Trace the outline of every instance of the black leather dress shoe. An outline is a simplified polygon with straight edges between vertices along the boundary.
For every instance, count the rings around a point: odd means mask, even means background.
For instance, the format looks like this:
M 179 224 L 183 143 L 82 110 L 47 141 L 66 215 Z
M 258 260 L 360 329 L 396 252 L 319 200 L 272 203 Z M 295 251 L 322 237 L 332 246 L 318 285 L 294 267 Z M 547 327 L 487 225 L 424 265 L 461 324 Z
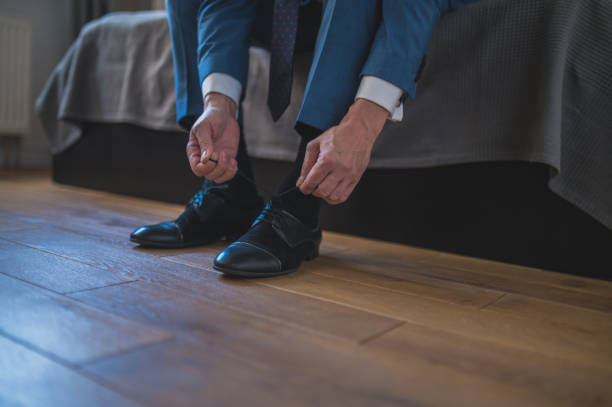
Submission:
M 137 228 L 130 236 L 130 240 L 144 247 L 165 248 L 182 248 L 192 246 L 209 244 L 221 239 L 233 240 L 248 230 L 251 223 L 263 206 L 263 201 L 257 196 L 249 203 L 240 202 L 220 186 L 211 187 L 206 185 L 191 200 L 184 211 L 176 220 Z
M 317 257 L 321 240 L 321 231 L 319 227 L 312 229 L 303 224 L 300 220 L 278 206 L 274 201 L 270 201 L 248 231 L 216 256 L 214 263 L 215 269 L 229 275 L 245 277 L 266 277 L 286 274 L 296 271 L 303 260 L 311 260 Z

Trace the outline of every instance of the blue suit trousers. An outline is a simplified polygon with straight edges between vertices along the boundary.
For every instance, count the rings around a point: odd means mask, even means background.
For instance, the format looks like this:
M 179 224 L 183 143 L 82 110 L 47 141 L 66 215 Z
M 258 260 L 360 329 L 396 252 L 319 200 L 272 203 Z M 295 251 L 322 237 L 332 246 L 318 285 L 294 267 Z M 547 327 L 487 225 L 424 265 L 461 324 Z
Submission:
M 443 14 L 471 0 L 328 0 L 324 2 L 320 26 L 314 47 L 313 58 L 297 122 L 322 130 L 338 124 L 353 102 L 362 75 L 374 75 L 397 85 L 413 97 L 416 87 L 415 78 L 434 26 Z M 201 81 L 210 69 L 228 73 L 241 72 L 239 80 L 246 81 L 244 72 L 247 68 L 235 69 L 236 64 L 248 64 L 244 56 L 234 58 L 231 52 L 215 61 L 203 63 L 197 47 L 202 47 L 202 40 L 197 41 L 203 30 L 198 31 L 198 21 L 202 21 L 201 13 L 207 12 L 207 24 L 223 22 L 218 29 L 211 29 L 206 33 L 208 41 L 214 40 L 216 34 L 221 39 L 229 37 L 232 32 L 227 30 L 224 37 L 223 29 L 231 30 L 232 24 L 241 24 L 240 19 L 228 25 L 226 19 L 234 17 L 228 10 L 221 10 L 223 1 L 203 11 L 202 5 L 212 1 L 194 0 L 166 0 L 175 68 L 175 81 L 177 101 L 177 121 L 187 129 L 203 111 L 203 99 L 201 93 Z M 268 37 L 271 24 L 272 0 L 260 0 L 257 5 L 249 41 L 260 43 Z M 243 49 L 249 44 L 225 43 L 222 53 L 228 52 L 227 47 Z M 218 19 L 214 20 L 215 12 L 219 14 Z M 253 8 L 252 3 L 244 3 Z

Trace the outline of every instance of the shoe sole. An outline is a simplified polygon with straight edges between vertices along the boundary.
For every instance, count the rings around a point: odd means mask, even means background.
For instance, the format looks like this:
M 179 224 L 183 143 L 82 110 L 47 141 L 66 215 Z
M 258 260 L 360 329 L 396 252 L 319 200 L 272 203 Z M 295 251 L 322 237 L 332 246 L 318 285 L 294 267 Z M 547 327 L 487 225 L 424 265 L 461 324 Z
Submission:
M 143 248 L 152 248 L 173 249 L 177 249 L 197 246 L 209 244 L 213 242 L 195 242 L 188 244 L 166 244 L 140 240 L 136 238 L 130 237 L 130 241 L 139 244 Z
M 287 270 L 279 272 L 265 273 L 254 273 L 242 271 L 240 270 L 230 269 L 213 265 L 213 269 L 214 269 L 223 273 L 230 276 L 250 278 L 269 277 L 279 276 L 292 273 L 298 270 L 296 269 Z
M 139 244 L 143 248 L 179 249 L 192 247 L 209 245 L 214 243 L 217 241 L 233 241 L 237 239 L 240 235 L 233 235 L 231 236 L 225 236 L 218 239 L 214 239 L 209 241 L 198 241 L 190 243 L 184 244 L 180 244 L 160 243 L 142 240 L 138 239 L 134 237 L 130 236 L 130 241 Z

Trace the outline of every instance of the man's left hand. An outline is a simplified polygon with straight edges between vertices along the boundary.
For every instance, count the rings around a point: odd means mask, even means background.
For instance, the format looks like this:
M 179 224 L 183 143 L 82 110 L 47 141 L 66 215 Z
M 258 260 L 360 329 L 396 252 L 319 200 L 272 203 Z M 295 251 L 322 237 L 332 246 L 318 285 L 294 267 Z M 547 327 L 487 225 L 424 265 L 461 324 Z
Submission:
M 300 176 L 296 184 L 303 194 L 312 194 L 323 199 L 330 204 L 338 204 L 346 201 L 359 181 L 368 165 L 373 144 L 380 133 L 389 114 L 387 110 L 366 99 L 357 99 L 344 117 L 340 124 L 329 129 L 313 140 L 308 144 L 305 157 Z

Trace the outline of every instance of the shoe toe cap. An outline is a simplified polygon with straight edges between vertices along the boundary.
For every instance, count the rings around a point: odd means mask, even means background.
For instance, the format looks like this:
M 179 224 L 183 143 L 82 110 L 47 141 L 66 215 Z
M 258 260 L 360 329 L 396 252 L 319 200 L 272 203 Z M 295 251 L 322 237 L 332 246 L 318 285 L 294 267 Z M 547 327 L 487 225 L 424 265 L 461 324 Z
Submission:
M 282 268 L 282 263 L 278 258 L 268 251 L 264 249 L 249 243 L 240 241 L 232 244 L 217 255 L 214 262 L 214 268 L 228 274 L 232 274 L 244 276 L 259 276 L 276 274 L 281 272 Z
M 152 244 L 175 244 L 182 241 L 182 235 L 177 225 L 173 222 L 165 222 L 158 224 L 139 227 L 130 235 L 131 240 L 143 244 L 151 243 Z

